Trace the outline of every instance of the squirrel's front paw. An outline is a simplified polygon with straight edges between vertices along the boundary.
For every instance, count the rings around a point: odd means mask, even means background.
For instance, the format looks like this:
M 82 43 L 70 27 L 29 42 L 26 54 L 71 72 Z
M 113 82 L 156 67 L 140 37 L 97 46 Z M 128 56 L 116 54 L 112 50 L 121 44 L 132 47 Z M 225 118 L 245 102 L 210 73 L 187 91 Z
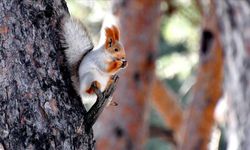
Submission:
M 107 72 L 111 72 L 114 73 L 118 71 L 119 69 L 124 68 L 127 66 L 127 61 L 122 59 L 121 60 L 117 60 L 111 61 L 108 65 Z
M 121 63 L 122 61 L 121 68 L 124 68 L 128 65 L 127 60 L 123 59 L 122 58 Z
M 128 63 L 127 64 L 127 60 L 123 59 L 118 59 L 120 60 L 115 60 L 117 64 L 118 68 L 125 68 L 126 67 Z

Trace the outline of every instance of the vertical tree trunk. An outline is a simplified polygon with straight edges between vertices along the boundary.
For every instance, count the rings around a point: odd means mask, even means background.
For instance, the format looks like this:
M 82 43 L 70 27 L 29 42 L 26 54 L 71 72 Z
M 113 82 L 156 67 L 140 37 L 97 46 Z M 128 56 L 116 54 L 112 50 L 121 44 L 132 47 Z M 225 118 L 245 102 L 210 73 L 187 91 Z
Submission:
M 118 18 L 119 26 L 121 30 L 121 39 L 127 53 L 128 65 L 118 84 L 113 100 L 118 102 L 118 107 L 107 107 L 99 122 L 95 131 L 97 134 L 97 149 L 102 150 L 108 150 L 112 149 L 121 150 L 139 150 L 143 149 L 147 138 L 148 122 L 147 124 L 148 101 L 148 97 L 150 97 L 151 86 L 154 75 L 154 60 L 157 49 L 160 18 L 160 4 L 161 0 L 126 0 L 118 1 L 114 0 L 113 11 L 114 15 Z
M 207 5 L 202 8 L 203 12 L 203 26 L 200 48 L 200 60 L 197 72 L 197 77 L 196 82 L 193 88 L 192 93 L 191 102 L 187 109 L 180 136 L 179 141 L 178 149 L 183 150 L 204 150 L 208 149 L 208 145 L 211 137 L 212 128 L 214 124 L 214 113 L 215 107 L 221 96 L 222 92 L 223 70 L 223 61 L 222 48 L 220 40 L 220 36 L 215 10 L 214 3 L 210 3 L 210 5 Z
M 218 0 L 220 1 L 215 1 L 217 5 L 217 13 L 220 24 L 225 52 L 225 91 L 228 95 L 229 111 L 230 109 L 229 116 L 228 124 L 229 138 L 229 149 L 238 150 L 238 149 L 243 150 L 249 149 L 250 145 L 250 124 L 249 120 L 250 110 L 250 59 L 250 5 L 249 0 L 242 0 L 238 1 L 232 0 Z
M 59 16 L 62 16 L 61 12 L 66 12 L 67 7 L 64 0 L 59 1 L 47 0 L 40 1 L 24 0 L 5 0 L 0 2 L 0 147 L 4 147 L 4 149 L 11 149 L 15 150 L 20 149 L 93 149 L 92 132 L 85 134 L 84 125 L 84 116 L 85 112 L 79 98 L 71 86 L 69 73 L 67 69 L 63 52 L 60 48 L 58 33 Z

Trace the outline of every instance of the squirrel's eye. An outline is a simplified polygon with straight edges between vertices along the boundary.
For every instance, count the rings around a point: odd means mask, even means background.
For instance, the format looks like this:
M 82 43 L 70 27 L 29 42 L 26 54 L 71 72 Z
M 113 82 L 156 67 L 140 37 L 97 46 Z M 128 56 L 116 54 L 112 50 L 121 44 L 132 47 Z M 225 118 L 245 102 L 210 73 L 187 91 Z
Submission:
M 118 49 L 117 48 L 113 49 L 116 51 L 114 52 L 118 52 Z

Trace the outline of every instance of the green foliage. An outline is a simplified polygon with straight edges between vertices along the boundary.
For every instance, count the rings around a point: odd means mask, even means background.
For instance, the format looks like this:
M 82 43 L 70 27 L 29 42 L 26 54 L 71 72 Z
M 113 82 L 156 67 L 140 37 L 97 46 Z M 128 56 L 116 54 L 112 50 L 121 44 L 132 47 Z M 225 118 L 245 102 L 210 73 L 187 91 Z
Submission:
M 197 52 L 199 44 L 199 29 L 200 21 L 201 17 L 197 9 L 193 0 L 174 0 L 170 3 L 176 7 L 175 11 L 172 14 L 164 16 L 161 26 L 161 35 L 159 39 L 159 51 L 158 58 L 156 64 L 156 74 L 162 79 L 166 80 L 167 84 L 178 94 L 182 96 L 179 90 L 182 86 L 193 86 L 191 85 L 182 85 L 188 83 L 193 83 L 185 81 L 190 79 L 188 77 L 192 74 L 193 68 L 196 64 L 198 60 L 198 56 Z
M 150 113 L 150 118 L 149 116 L 151 125 L 163 127 L 165 126 L 164 123 L 164 122 L 160 115 L 158 114 L 157 110 L 154 109 L 156 108 L 152 107 Z
M 175 52 L 182 53 L 184 53 L 188 51 L 188 48 L 186 47 L 187 43 L 186 42 L 172 43 L 172 44 L 167 42 L 164 38 L 162 33 L 160 34 L 159 43 L 159 50 L 158 55 L 159 57 L 165 55 L 170 55 Z

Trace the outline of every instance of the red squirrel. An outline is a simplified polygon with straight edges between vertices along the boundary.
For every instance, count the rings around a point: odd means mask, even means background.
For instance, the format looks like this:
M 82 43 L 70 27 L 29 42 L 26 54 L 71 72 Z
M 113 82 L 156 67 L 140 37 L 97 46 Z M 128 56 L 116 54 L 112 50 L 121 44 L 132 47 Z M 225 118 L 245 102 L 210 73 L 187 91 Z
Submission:
M 74 86 L 81 98 L 82 102 L 87 110 L 91 108 L 96 101 L 97 97 L 91 85 L 94 83 L 102 93 L 106 88 L 112 81 L 112 76 L 116 74 L 120 70 L 127 66 L 126 56 L 124 48 L 120 40 L 120 33 L 118 27 L 113 25 L 113 26 L 105 28 L 105 38 L 104 43 L 98 43 L 99 47 L 94 47 L 91 39 L 84 25 L 79 21 L 71 17 L 66 17 L 63 21 L 62 27 L 63 31 L 63 34 L 66 46 L 65 52 L 67 59 L 71 72 L 71 77 Z M 108 101 L 110 102 L 112 98 Z

